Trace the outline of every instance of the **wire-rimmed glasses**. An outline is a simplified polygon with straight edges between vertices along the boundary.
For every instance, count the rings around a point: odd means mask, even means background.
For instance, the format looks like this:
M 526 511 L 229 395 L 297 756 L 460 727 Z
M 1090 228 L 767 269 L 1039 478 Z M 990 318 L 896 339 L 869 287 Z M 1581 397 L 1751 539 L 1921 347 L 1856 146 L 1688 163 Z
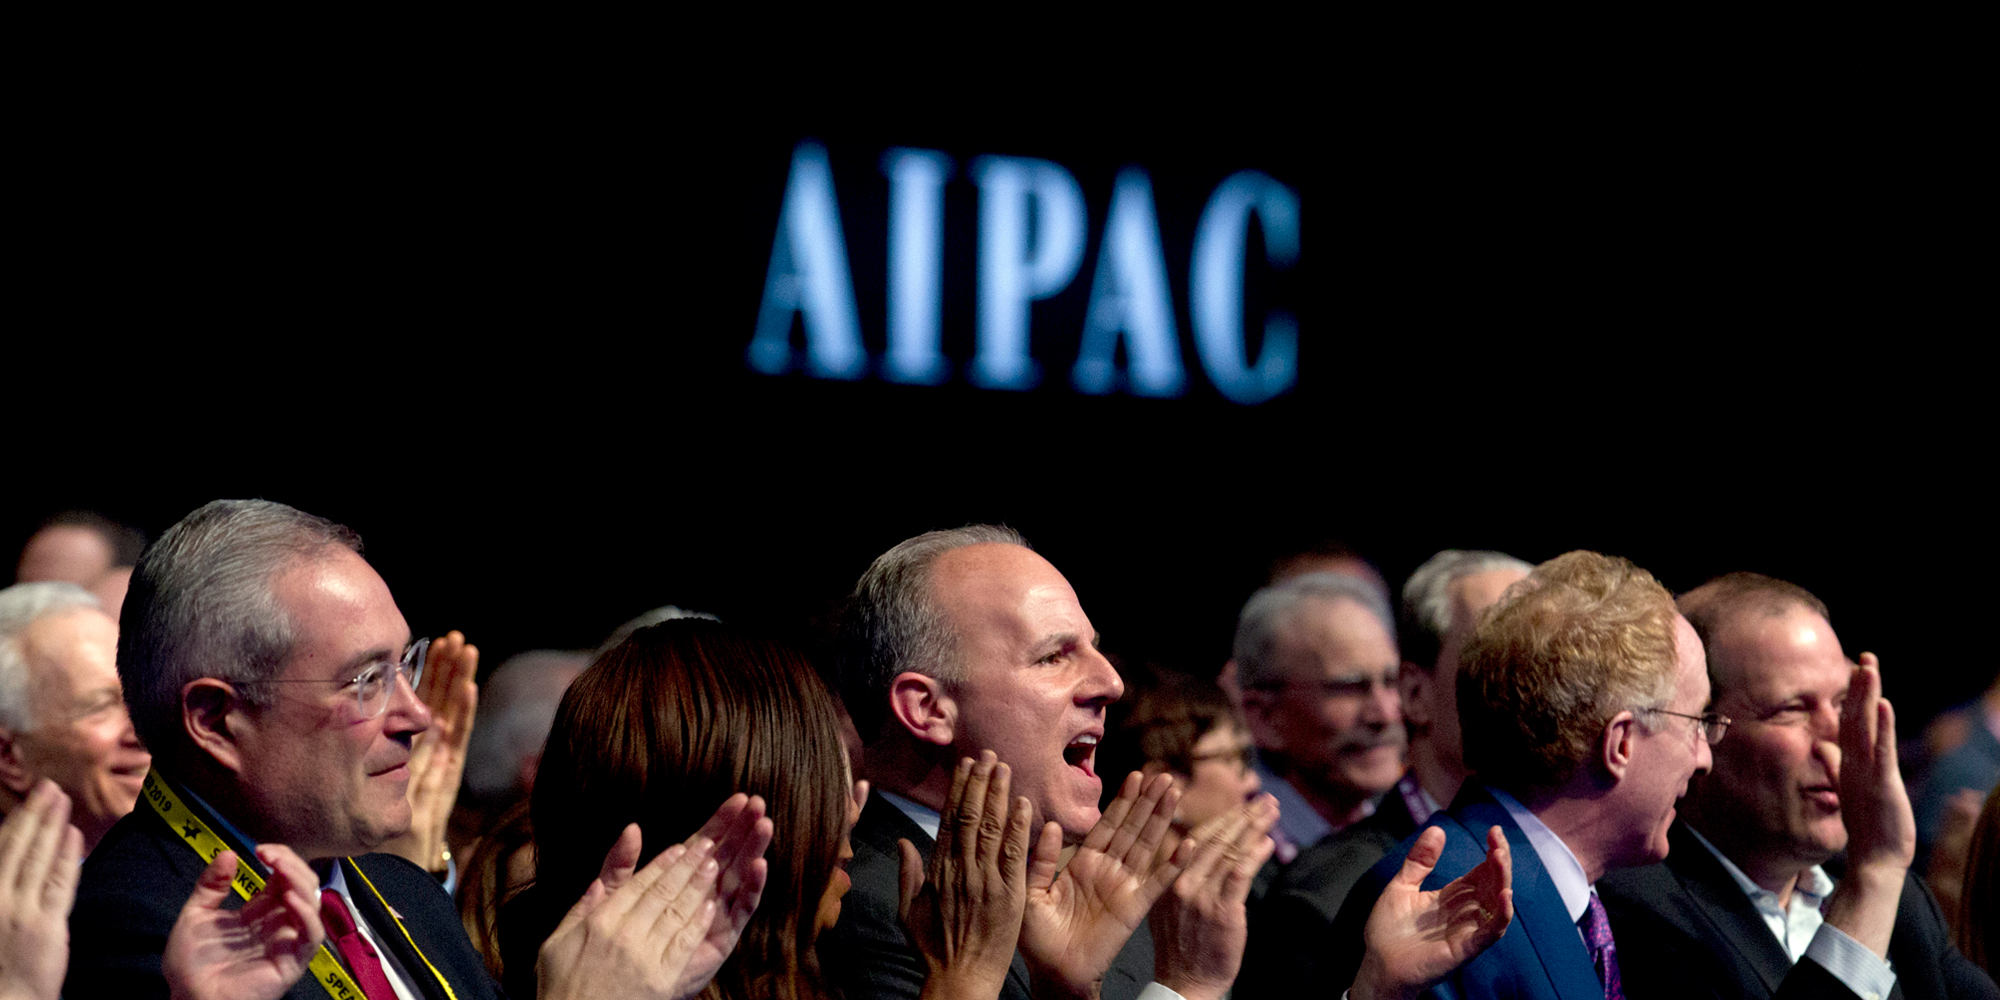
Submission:
M 1713 712 L 1696 715 L 1671 711 L 1663 708 L 1654 707 L 1641 710 L 1648 712 L 1669 715 L 1691 720 L 1699 724 L 1699 734 L 1711 746 L 1718 744 L 1733 721 L 1730 717 Z
M 419 683 L 423 673 L 431 640 L 427 637 L 413 641 L 398 660 L 383 658 L 369 663 L 354 677 L 344 682 L 301 679 L 268 679 L 262 683 L 336 683 L 354 690 L 360 719 L 373 719 L 382 715 L 393 695 L 397 674 L 406 677 L 413 691 Z

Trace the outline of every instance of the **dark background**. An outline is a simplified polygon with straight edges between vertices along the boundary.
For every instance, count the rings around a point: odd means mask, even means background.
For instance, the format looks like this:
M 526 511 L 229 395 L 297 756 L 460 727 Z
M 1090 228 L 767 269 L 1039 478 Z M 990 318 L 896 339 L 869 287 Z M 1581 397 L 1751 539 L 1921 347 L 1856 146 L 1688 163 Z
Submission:
M 1376 560 L 1393 584 L 1439 547 L 1497 547 L 1536 561 L 1579 546 L 1630 556 L 1678 590 L 1736 568 L 1791 578 L 1822 595 L 1850 652 L 1877 651 L 1906 723 L 1973 695 L 1996 671 L 1979 628 L 1987 534 L 1984 342 L 1991 331 L 1986 159 L 1946 112 L 1867 94 L 1490 98 L 1477 88 L 1438 102 L 1294 79 L 1163 90 L 1116 87 L 1062 103 L 998 97 L 920 103 L 857 86 L 807 101 L 551 97 L 529 93 L 427 96 L 385 119 L 344 111 L 336 95 L 302 106 L 151 107 L 35 151 L 39 181 L 24 187 L 9 384 L 21 453 L 0 490 L 0 540 L 18 542 L 48 512 L 90 507 L 157 533 L 207 499 L 262 495 L 354 525 L 417 631 L 465 630 L 491 664 L 528 647 L 589 647 L 633 613 L 669 602 L 808 636 L 875 554 L 917 531 L 975 521 L 1010 522 L 1070 577 L 1111 650 L 1205 671 L 1225 660 L 1236 610 L 1283 549 L 1336 535 Z M 961 369 L 970 355 L 976 197 L 962 167 L 981 153 L 1045 157 L 1065 165 L 1086 191 L 1091 241 L 1074 285 L 1032 313 L 1043 386 L 1026 393 L 757 376 L 745 366 L 793 145 L 810 136 L 829 148 L 865 339 L 882 350 L 887 184 L 876 164 L 891 145 L 944 149 L 960 167 L 947 189 L 945 351 Z M 1283 304 L 1301 317 L 1300 382 L 1285 398 L 1246 409 L 1209 389 L 1188 339 L 1187 260 L 1194 221 L 1217 181 L 1244 167 L 1266 171 L 1301 194 L 1303 258 L 1290 276 L 1250 269 L 1251 310 Z M 1127 163 L 1151 173 L 1191 388 L 1180 400 L 1079 396 L 1066 385 L 1114 176 Z

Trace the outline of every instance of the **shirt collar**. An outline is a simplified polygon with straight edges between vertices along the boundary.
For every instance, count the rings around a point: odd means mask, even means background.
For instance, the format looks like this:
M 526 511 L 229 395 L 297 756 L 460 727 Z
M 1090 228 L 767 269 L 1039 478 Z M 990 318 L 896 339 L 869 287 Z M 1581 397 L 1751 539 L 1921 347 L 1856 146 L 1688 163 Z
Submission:
M 229 822 L 223 814 L 190 788 L 180 785 L 180 790 L 191 800 L 217 822 L 223 832 L 237 844 L 254 854 L 259 842 L 244 834 L 241 830 Z
M 878 788 L 874 793 L 896 807 L 935 841 L 938 836 L 941 820 L 940 813 L 901 795 Z
M 1290 841 L 1299 848 L 1309 847 L 1336 831 L 1334 826 L 1323 817 L 1297 789 L 1258 760 L 1253 766 L 1261 781 L 1263 791 L 1275 796 L 1280 808 L 1278 827 Z
M 1564 842 L 1543 822 L 1510 794 L 1489 785 L 1487 789 L 1508 813 L 1527 838 L 1564 902 L 1572 923 L 1581 918 L 1588 907 L 1593 888 L 1579 862 Z
M 1750 900 L 1762 909 L 1778 911 L 1777 894 L 1757 884 L 1697 830 L 1688 825 L 1686 828 L 1703 847 L 1710 852 Z M 1794 895 L 1801 893 L 1813 898 L 1808 901 L 1817 909 L 1818 902 L 1831 895 L 1834 887 L 1831 879 L 1820 865 L 1815 865 L 1806 871 L 1800 881 L 1794 888 Z

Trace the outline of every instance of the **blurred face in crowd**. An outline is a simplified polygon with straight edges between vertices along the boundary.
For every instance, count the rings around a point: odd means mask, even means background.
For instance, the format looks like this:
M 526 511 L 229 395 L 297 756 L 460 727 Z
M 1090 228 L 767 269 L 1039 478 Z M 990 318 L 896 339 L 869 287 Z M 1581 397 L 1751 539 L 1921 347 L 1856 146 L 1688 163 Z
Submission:
M 372 665 L 397 663 L 410 641 L 410 630 L 383 581 L 363 559 L 342 547 L 329 547 L 320 555 L 296 562 L 280 573 L 273 589 L 294 630 L 295 645 L 278 678 L 299 683 L 268 684 L 269 706 L 233 710 L 229 722 L 241 754 L 240 774 L 246 819 L 264 839 L 286 842 L 307 860 L 363 853 L 406 831 L 412 819 L 407 796 L 411 739 L 430 725 L 430 715 L 403 677 L 395 675 L 383 712 L 370 718 L 361 711 L 350 681 Z
M 1401 774 L 1405 738 L 1396 684 L 1400 657 L 1385 625 L 1361 604 L 1344 598 L 1308 598 L 1298 603 L 1280 625 L 1273 658 L 1283 682 L 1273 690 L 1246 693 L 1245 707 L 1259 748 L 1281 762 L 1289 777 L 1352 797 L 1373 796 L 1391 787 Z
M 1191 829 L 1242 804 L 1260 791 L 1261 781 L 1249 765 L 1251 742 L 1247 731 L 1232 723 L 1224 722 L 1211 729 L 1196 741 L 1191 750 L 1191 774 L 1174 776 L 1182 791 L 1176 819 L 1179 825 Z
M 953 755 L 976 757 L 981 750 L 992 750 L 1011 768 L 1014 794 L 1027 797 L 1035 810 L 1033 830 L 1050 820 L 1059 824 L 1067 841 L 1078 842 L 1099 819 L 1100 779 L 1095 771 L 1095 748 L 1105 731 L 1105 708 L 1123 694 L 1123 682 L 1096 646 L 1096 633 L 1068 582 L 1051 564 L 1023 546 L 988 543 L 954 549 L 939 558 L 932 571 L 933 596 L 956 638 L 955 653 L 967 679 L 949 690 L 957 710 L 952 732 Z
M 67 793 L 73 802 L 72 822 L 83 832 L 86 850 L 95 844 L 115 822 L 133 809 L 151 758 L 137 738 L 126 708 L 115 664 L 117 625 L 108 615 L 91 608 L 78 608 L 38 619 L 21 632 L 19 641 L 30 671 L 33 732 L 13 735 L 10 751 L 26 783 L 16 790 L 24 794 L 37 778 L 48 777 Z
M 1436 665 L 1420 665 L 1402 678 L 1402 710 L 1411 723 L 1427 729 L 1427 738 L 1444 764 L 1460 771 L 1470 771 L 1464 760 L 1455 693 L 1459 659 L 1481 612 L 1497 602 L 1508 586 L 1526 577 L 1526 572 L 1516 568 L 1502 568 L 1457 577 L 1446 586 L 1451 608 L 1451 627 L 1441 639 Z
M 1667 832 L 1676 815 L 1676 800 L 1686 794 L 1691 778 L 1710 769 L 1713 758 L 1699 721 L 1680 716 L 1701 716 L 1710 697 L 1704 652 L 1699 637 L 1685 618 L 1675 615 L 1676 681 L 1672 698 L 1662 708 L 1680 715 L 1641 713 L 1631 762 L 1619 792 L 1627 806 L 1619 812 L 1632 821 L 1627 854 L 1611 859 L 1613 868 L 1663 860 L 1668 854 Z
M 109 543 L 97 532 L 81 526 L 57 525 L 38 531 L 25 546 L 18 564 L 16 577 L 18 582 L 61 581 L 90 587 L 110 569 L 114 554 Z
M 1853 669 L 1826 619 L 1796 604 L 1780 616 L 1739 613 L 1718 630 L 1709 653 L 1720 686 L 1713 709 L 1734 719 L 1726 739 L 1714 748 L 1715 769 L 1697 784 L 1705 835 L 1715 825 L 1728 826 L 1732 841 L 1751 844 L 1768 860 L 1795 863 L 1800 870 L 1825 861 L 1846 847 L 1847 835 L 1841 818 L 1838 779 L 1840 762 L 1839 717 Z

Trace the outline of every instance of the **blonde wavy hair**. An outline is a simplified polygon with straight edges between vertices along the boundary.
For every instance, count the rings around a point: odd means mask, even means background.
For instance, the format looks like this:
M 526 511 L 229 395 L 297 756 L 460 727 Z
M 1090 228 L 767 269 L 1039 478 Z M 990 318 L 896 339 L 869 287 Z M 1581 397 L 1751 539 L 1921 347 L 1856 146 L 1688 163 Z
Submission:
M 1622 558 L 1575 550 L 1541 564 L 1483 614 L 1464 653 L 1456 691 L 1467 761 L 1475 761 L 1480 778 L 1518 795 L 1559 789 L 1597 754 L 1604 726 L 1620 711 L 1664 707 L 1671 699 L 1676 681 L 1675 606 L 1671 594 L 1647 572 Z

